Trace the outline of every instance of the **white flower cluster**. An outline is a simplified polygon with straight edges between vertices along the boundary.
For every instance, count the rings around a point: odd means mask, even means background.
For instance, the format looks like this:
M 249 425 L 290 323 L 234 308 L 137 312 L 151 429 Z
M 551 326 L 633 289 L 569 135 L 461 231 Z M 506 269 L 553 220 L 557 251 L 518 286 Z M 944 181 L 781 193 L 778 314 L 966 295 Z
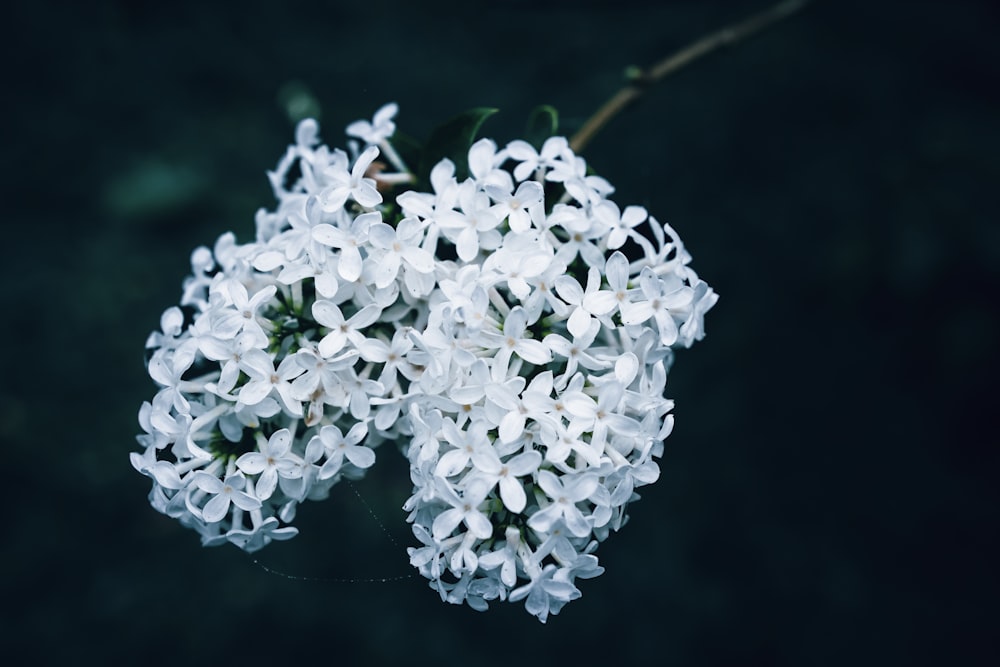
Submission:
M 468 150 L 468 178 L 457 179 L 455 164 L 444 158 L 430 172 L 430 193 L 414 190 L 414 178 L 390 143 L 396 106 L 387 104 L 373 119 L 348 126 L 350 152 L 321 146 L 315 121 L 299 123 L 296 140 L 269 177 L 278 200 L 277 210 L 258 212 L 256 242 L 238 245 L 231 233 L 194 252 L 179 307 L 169 308 L 147 343 L 150 375 L 160 390 L 140 411 L 142 453 L 132 453 L 132 466 L 154 480 L 150 498 L 154 508 L 197 530 L 206 546 L 230 542 L 250 552 L 293 535 L 296 506 L 307 499 L 322 499 L 340 478 L 359 478 L 375 461 L 374 449 L 384 441 L 397 442 L 409 460 L 414 491 L 404 506 L 421 546 L 409 549 L 411 563 L 447 601 L 485 610 L 488 600 L 525 600 L 527 610 L 542 621 L 580 594 L 574 580 L 600 575 L 595 546 L 623 525 L 635 489 L 658 479 L 657 458 L 672 427 L 672 401 L 663 396 L 674 347 L 690 345 L 703 336 L 703 317 L 718 297 L 688 266 L 690 258 L 674 231 L 634 205 L 622 210 L 607 198 L 614 190 L 557 136 L 538 149 L 521 140 L 502 148 L 483 138 Z

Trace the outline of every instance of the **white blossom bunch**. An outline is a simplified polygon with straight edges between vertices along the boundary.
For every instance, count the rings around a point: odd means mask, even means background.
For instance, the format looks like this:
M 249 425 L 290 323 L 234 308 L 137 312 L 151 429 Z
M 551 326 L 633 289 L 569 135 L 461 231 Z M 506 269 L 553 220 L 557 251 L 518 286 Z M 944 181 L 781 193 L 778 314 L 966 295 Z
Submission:
M 386 105 L 371 120 L 350 124 L 347 151 L 321 145 L 315 120 L 300 122 L 294 143 L 269 175 L 278 204 L 256 216 L 256 241 L 240 245 L 228 232 L 210 248 L 197 248 L 179 305 L 168 309 L 147 344 L 149 374 L 160 389 L 139 411 L 141 453 L 132 453 L 132 466 L 152 479 L 152 507 L 198 531 L 205 546 L 230 542 L 249 552 L 294 536 L 296 507 L 308 499 L 323 499 L 338 480 L 359 478 L 375 462 L 375 448 L 388 440 L 408 457 L 413 490 L 404 507 L 420 546 L 409 548 L 410 561 L 446 601 L 484 610 L 490 600 L 525 601 L 527 610 L 543 622 L 580 594 L 575 581 L 600 575 L 596 546 L 625 523 L 635 489 L 659 478 L 657 462 L 673 424 L 672 401 L 663 395 L 674 349 L 703 338 L 703 317 L 718 297 L 689 267 L 690 257 L 674 231 L 636 205 L 623 209 L 607 198 L 614 190 L 557 136 L 537 147 L 518 139 L 501 148 L 489 138 L 471 144 L 462 166 L 447 158 L 434 163 L 424 192 L 392 143 L 396 105 Z

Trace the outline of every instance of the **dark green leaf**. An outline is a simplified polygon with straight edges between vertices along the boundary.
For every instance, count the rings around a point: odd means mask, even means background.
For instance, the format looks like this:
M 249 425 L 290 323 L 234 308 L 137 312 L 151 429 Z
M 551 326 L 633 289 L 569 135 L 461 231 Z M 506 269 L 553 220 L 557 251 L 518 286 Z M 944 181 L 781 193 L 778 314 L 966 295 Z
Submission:
M 499 110 L 494 108 L 475 108 L 464 112 L 441 125 L 434 130 L 426 145 L 418 172 L 418 177 L 421 182 L 428 182 L 431 168 L 443 158 L 450 158 L 456 164 L 456 176 L 460 181 L 468 177 L 468 150 L 475 140 L 482 123 L 490 116 Z
M 558 112 L 554 107 L 547 105 L 540 105 L 530 113 L 527 124 L 524 138 L 539 151 L 545 140 L 555 135 L 558 131 Z
M 411 169 L 421 166 L 423 147 L 418 140 L 403 134 L 397 130 L 392 136 L 391 143 L 393 147 L 407 166 Z

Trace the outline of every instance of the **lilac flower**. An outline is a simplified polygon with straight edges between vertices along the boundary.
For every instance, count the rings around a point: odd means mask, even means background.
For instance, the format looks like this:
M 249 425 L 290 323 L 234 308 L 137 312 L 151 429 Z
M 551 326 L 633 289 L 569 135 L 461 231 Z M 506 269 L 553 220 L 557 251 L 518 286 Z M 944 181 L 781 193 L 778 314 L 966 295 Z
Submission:
M 432 527 L 432 534 L 437 541 L 448 537 L 460 524 L 464 524 L 470 533 L 481 539 L 487 539 L 492 533 L 492 524 L 480 507 L 489 491 L 489 485 L 484 482 L 474 482 L 467 487 L 461 495 L 443 478 L 437 476 L 435 489 L 438 497 L 450 507 L 435 517 Z
M 640 273 L 639 282 L 644 299 L 621 305 L 622 323 L 628 325 L 639 324 L 653 316 L 659 329 L 661 344 L 665 346 L 673 345 L 678 335 L 678 328 L 673 313 L 678 312 L 690 305 L 694 294 L 691 288 L 680 284 L 669 286 L 647 267 Z
M 568 528 L 576 537 L 584 537 L 590 534 L 591 527 L 576 504 L 589 498 L 597 489 L 599 482 L 595 474 L 583 474 L 571 477 L 564 482 L 550 470 L 541 470 L 538 474 L 538 485 L 552 501 L 529 518 L 528 525 L 536 531 L 547 532 L 555 522 L 561 519 L 565 521 Z
M 356 346 L 362 344 L 365 339 L 363 329 L 372 324 L 379 318 L 382 309 L 373 304 L 367 305 L 361 309 L 349 318 L 345 318 L 339 307 L 331 301 L 319 300 L 313 304 L 312 313 L 317 322 L 329 328 L 329 332 L 319 341 L 318 350 L 323 357 L 332 357 L 341 351 L 349 341 Z
M 546 622 L 550 613 L 554 614 L 558 612 L 565 603 L 580 597 L 581 593 L 573 584 L 555 577 L 558 571 L 555 565 L 550 564 L 533 576 L 528 584 L 520 587 L 511 592 L 509 599 L 513 602 L 526 599 L 525 607 L 527 611 L 538 618 L 542 623 Z
M 506 461 L 502 461 L 495 451 L 490 449 L 483 452 L 483 457 L 478 466 L 478 477 L 489 481 L 491 490 L 494 486 L 499 485 L 500 497 L 505 507 L 511 512 L 518 514 L 524 510 L 527 500 L 523 484 L 519 479 L 536 473 L 543 457 L 536 451 L 523 452 L 512 457 Z
M 510 312 L 504 322 L 502 333 L 483 332 L 480 337 L 485 347 L 498 348 L 495 364 L 503 368 L 507 368 L 507 360 L 514 354 L 529 363 L 537 365 L 544 364 L 551 360 L 552 356 L 547 347 L 541 342 L 525 336 L 528 324 L 526 312 L 520 307 L 515 307 Z
M 302 473 L 299 464 L 300 459 L 291 452 L 292 436 L 288 429 L 280 429 L 272 434 L 268 441 L 261 446 L 259 452 L 249 452 L 240 456 L 236 461 L 236 466 L 246 475 L 259 475 L 255 485 L 256 496 L 262 500 L 269 499 L 276 489 L 279 476 L 287 478 L 300 477 Z
M 373 224 L 369 230 L 369 238 L 377 258 L 377 267 L 375 271 L 375 286 L 381 288 L 387 287 L 396 277 L 401 265 L 405 264 L 420 273 L 430 273 L 434 271 L 435 265 L 432 255 L 418 245 L 423 240 L 423 230 L 418 218 L 405 218 L 400 221 L 395 229 L 382 222 Z
M 346 128 L 346 134 L 360 138 L 370 145 L 378 145 L 393 135 L 396 127 L 392 119 L 398 114 L 398 105 L 394 103 L 389 103 L 377 110 L 371 122 L 363 120 L 353 122 Z
M 368 243 L 370 227 L 374 224 L 380 222 L 382 216 L 377 212 L 372 212 L 359 215 L 351 221 L 346 229 L 325 223 L 318 224 L 312 228 L 312 237 L 320 243 L 341 250 L 337 264 L 339 276 L 349 282 L 354 282 L 361 277 L 363 266 L 363 259 L 359 250 Z
M 511 231 L 518 233 L 527 231 L 531 226 L 530 209 L 542 204 L 544 197 L 543 187 L 535 181 L 525 181 L 519 185 L 513 194 L 501 187 L 494 185 L 487 185 L 483 188 L 495 202 L 492 212 L 498 219 L 502 220 L 506 218 Z
M 507 153 L 511 159 L 521 162 L 514 169 L 513 176 L 518 181 L 523 181 L 529 178 L 536 172 L 541 169 L 553 167 L 569 154 L 569 145 L 565 137 L 549 137 L 543 144 L 540 152 L 536 151 L 532 145 L 522 140 L 514 140 L 507 145 Z
M 329 175 L 331 184 L 317 194 L 321 207 L 328 212 L 336 211 L 342 208 L 349 198 L 352 198 L 362 206 L 368 208 L 374 207 L 382 202 L 382 198 L 377 189 L 374 179 L 365 176 L 366 172 L 380 152 L 376 146 L 371 146 L 358 157 L 349 174 L 346 170 L 334 170 Z
M 273 392 L 278 394 L 282 404 L 292 416 L 302 416 L 302 404 L 294 398 L 291 381 L 304 371 L 293 357 L 285 357 L 275 369 L 271 356 L 262 350 L 252 349 L 241 357 L 240 368 L 251 378 L 239 389 L 238 402 L 245 405 L 255 405 L 269 396 Z
M 229 475 L 224 480 L 203 471 L 198 471 L 193 474 L 192 481 L 193 486 L 211 496 L 201 512 L 201 518 L 208 523 L 216 523 L 220 521 L 228 514 L 231 504 L 243 510 L 253 510 L 261 508 L 261 501 L 243 491 L 247 481 L 241 472 Z
M 646 209 L 639 206 L 629 206 L 622 212 L 617 205 L 610 201 L 603 201 L 594 207 L 593 212 L 594 217 L 608 228 L 607 239 L 607 249 L 614 250 L 620 248 L 630 238 L 638 238 L 634 228 L 646 220 L 648 216 Z
M 353 426 L 345 436 L 336 425 L 328 425 L 321 428 L 318 435 L 314 436 L 310 444 L 316 443 L 321 444 L 327 458 L 319 472 L 319 479 L 327 479 L 337 474 L 343 466 L 344 459 L 356 467 L 363 469 L 370 467 L 375 462 L 375 455 L 372 449 L 359 444 L 366 436 L 368 432 L 366 423 L 360 422 Z
M 152 507 L 198 532 L 203 545 L 233 544 L 249 553 L 297 535 L 294 520 L 300 503 L 325 499 L 335 483 L 363 476 L 376 460 L 375 448 L 388 441 L 408 459 L 412 490 L 402 506 L 418 546 L 408 549 L 411 563 L 445 601 L 485 611 L 493 600 L 521 601 L 542 622 L 581 595 L 576 582 L 602 574 L 594 550 L 625 523 L 637 489 L 657 481 L 665 440 L 674 428 L 673 401 L 664 396 L 675 350 L 704 337 L 704 319 L 719 297 L 691 268 L 691 257 L 672 228 L 659 224 L 642 206 L 621 207 L 610 199 L 612 185 L 592 172 L 563 137 L 549 137 L 539 150 L 519 139 L 500 149 L 491 138 L 478 139 L 467 151 L 468 176 L 460 184 L 448 159 L 430 166 L 430 191 L 424 191 L 391 144 L 398 107 L 391 103 L 348 127 L 347 149 L 326 147 L 314 119 L 299 122 L 293 142 L 268 175 L 277 203 L 256 213 L 256 235 L 244 244 L 230 232 L 195 250 L 176 306 L 166 309 L 146 343 L 154 395 L 139 408 L 139 451 L 130 454 L 131 465 L 153 485 L 148 497 Z M 400 171 L 386 174 L 380 155 Z

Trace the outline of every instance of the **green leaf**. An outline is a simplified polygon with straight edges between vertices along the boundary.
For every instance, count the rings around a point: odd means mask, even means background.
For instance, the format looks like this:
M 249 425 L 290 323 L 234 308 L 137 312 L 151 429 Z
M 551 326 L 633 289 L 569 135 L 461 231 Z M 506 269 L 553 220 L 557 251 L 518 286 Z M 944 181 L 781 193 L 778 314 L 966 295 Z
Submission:
M 474 108 L 457 115 L 434 130 L 426 145 L 418 172 L 418 177 L 421 182 L 428 182 L 431 168 L 443 158 L 450 158 L 456 164 L 456 178 L 460 181 L 468 177 L 468 150 L 474 142 L 481 126 L 486 119 L 499 110 L 494 108 Z
M 410 169 L 420 166 L 422 162 L 423 146 L 419 141 L 397 130 L 392 136 L 391 143 L 399 156 Z
M 525 139 L 539 151 L 546 139 L 556 135 L 558 131 L 558 111 L 550 105 L 541 105 L 532 110 L 529 116 L 525 132 Z

